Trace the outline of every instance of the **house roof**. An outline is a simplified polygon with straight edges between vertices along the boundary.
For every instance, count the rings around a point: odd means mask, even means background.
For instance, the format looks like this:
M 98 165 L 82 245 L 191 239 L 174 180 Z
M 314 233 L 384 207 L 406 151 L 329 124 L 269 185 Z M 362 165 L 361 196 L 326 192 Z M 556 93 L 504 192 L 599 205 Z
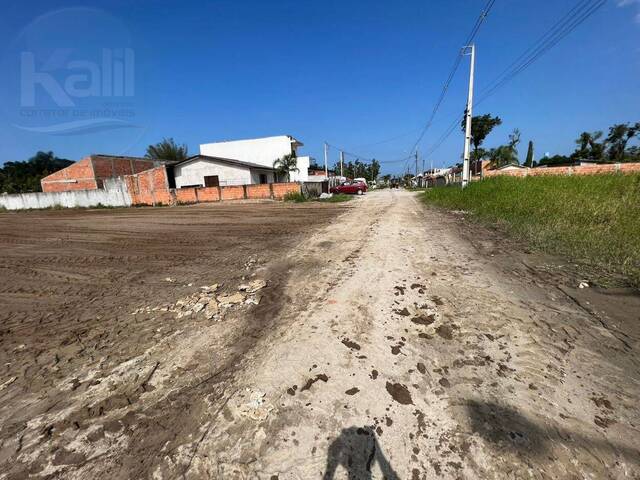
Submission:
M 262 165 L 244 161 L 219 157 L 208 156 L 199 154 L 188 158 L 180 162 L 174 164 L 173 166 L 180 166 L 193 161 L 198 160 L 203 160 L 212 162 L 217 163 L 222 163 L 230 165 L 240 166 L 257 169 L 273 171 L 275 170 L 274 168 Z
M 241 139 L 225 140 L 218 141 L 214 142 L 210 142 L 202 145 L 207 145 L 221 143 L 225 143 L 244 142 L 256 140 L 263 140 L 275 138 L 287 137 L 290 141 L 290 142 L 298 147 L 304 146 L 304 144 L 292 136 L 286 134 L 284 135 L 278 135 L 262 137 Z
M 159 162 L 165 164 L 177 163 L 177 162 L 170 160 L 159 159 L 147 157 L 137 157 L 120 155 L 100 154 L 90 154 L 89 157 L 93 159 L 96 158 L 107 158 L 131 160 L 136 161 L 155 162 Z

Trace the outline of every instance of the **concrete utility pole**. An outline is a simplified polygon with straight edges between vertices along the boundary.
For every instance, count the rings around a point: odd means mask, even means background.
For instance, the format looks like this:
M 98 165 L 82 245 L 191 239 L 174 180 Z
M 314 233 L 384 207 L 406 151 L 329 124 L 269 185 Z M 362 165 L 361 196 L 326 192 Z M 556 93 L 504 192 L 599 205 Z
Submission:
M 418 152 L 416 149 L 415 156 L 415 171 L 416 187 L 418 184 Z
M 470 54 L 470 67 L 469 88 L 467 106 L 465 114 L 466 115 L 465 134 L 462 180 L 462 188 L 465 188 L 469 182 L 470 178 L 470 147 L 471 135 L 472 117 L 473 97 L 474 79 L 475 57 L 475 45 L 472 45 L 464 47 L 464 55 Z
M 325 176 L 328 180 L 328 145 L 325 141 L 324 146 L 324 160 L 325 172 Z
M 344 176 L 343 173 L 344 153 L 345 152 L 340 151 L 340 174 L 341 178 Z

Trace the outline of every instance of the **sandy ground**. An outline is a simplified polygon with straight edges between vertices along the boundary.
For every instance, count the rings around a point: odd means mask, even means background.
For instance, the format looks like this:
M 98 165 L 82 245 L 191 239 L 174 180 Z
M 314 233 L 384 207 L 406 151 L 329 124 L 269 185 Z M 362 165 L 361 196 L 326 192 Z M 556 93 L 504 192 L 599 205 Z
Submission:
M 223 275 L 232 291 L 243 278 L 230 273 L 245 269 L 245 278 L 264 278 L 269 282 L 259 305 L 232 307 L 222 320 L 175 319 L 172 312 L 143 314 L 167 332 L 139 335 L 138 315 L 123 312 L 103 333 L 128 338 L 138 346 L 121 353 L 113 339 L 105 357 L 95 348 L 93 364 L 85 359 L 58 374 L 33 367 L 19 376 L 14 373 L 33 344 L 21 347 L 17 316 L 2 335 L 3 361 L 9 364 L 0 396 L 0 478 L 48 477 L 75 478 L 365 479 L 490 478 L 640 478 L 639 381 L 640 300 L 633 292 L 580 289 L 571 265 L 525 251 L 462 218 L 428 209 L 407 191 L 381 191 L 354 200 L 348 207 L 310 206 L 293 209 L 299 221 L 272 220 L 285 231 L 253 247 L 265 256 L 258 265 L 229 261 Z M 161 276 L 189 277 L 195 288 L 217 281 L 204 267 L 213 268 L 208 244 L 192 233 L 186 238 L 165 224 L 156 233 L 193 244 L 205 259 L 200 270 L 188 254 L 174 270 L 164 265 Z M 165 284 L 158 278 L 156 288 L 170 289 L 173 302 L 192 287 Z M 166 299 L 150 288 L 142 305 L 155 306 Z M 281 219 L 286 210 L 259 213 L 262 206 L 255 206 L 256 217 Z M 194 223 L 205 222 L 200 209 L 181 209 Z M 33 360 L 38 366 L 53 361 L 51 348 Z M 249 249 L 256 241 L 239 236 L 234 240 Z M 106 303 L 96 311 L 103 322 L 109 315 Z M 92 337 L 81 348 L 100 345 L 100 339 Z M 57 336 L 60 324 L 48 326 L 48 335 Z M 117 297 L 127 299 L 127 289 L 122 288 Z M 36 277 L 31 284 L 46 292 Z M 234 241 L 226 249 L 235 256 Z M 119 283 L 117 275 L 104 284 Z

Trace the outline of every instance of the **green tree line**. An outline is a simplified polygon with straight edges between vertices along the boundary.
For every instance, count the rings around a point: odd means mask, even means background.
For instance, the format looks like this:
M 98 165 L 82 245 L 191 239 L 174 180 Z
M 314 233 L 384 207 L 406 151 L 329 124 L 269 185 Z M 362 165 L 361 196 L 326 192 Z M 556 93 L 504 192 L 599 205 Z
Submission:
M 49 175 L 74 163 L 73 161 L 56 157 L 51 151 L 47 152 L 40 151 L 26 161 L 6 162 L 0 169 L 0 193 L 14 193 L 41 192 L 41 187 L 40 180 Z
M 582 132 L 575 141 L 576 147 L 575 151 L 569 155 L 556 155 L 542 158 L 538 161 L 534 161 L 534 143 L 530 140 L 528 144 L 527 153 L 524 165 L 530 167 L 548 165 L 569 164 L 585 160 L 602 163 L 625 162 L 640 162 L 640 146 L 630 144 L 635 139 L 640 139 L 640 121 L 634 124 L 630 123 L 615 124 L 610 127 L 606 137 L 602 131 L 590 132 Z M 521 140 L 521 133 L 517 128 L 509 135 L 507 143 L 487 150 L 481 146 L 494 128 L 502 124 L 502 118 L 488 114 L 472 117 L 471 136 L 472 151 L 471 156 L 472 163 L 488 159 L 491 163 L 492 167 L 497 168 L 507 165 L 519 165 L 518 146 Z M 464 132 L 465 124 L 464 119 L 461 126 Z

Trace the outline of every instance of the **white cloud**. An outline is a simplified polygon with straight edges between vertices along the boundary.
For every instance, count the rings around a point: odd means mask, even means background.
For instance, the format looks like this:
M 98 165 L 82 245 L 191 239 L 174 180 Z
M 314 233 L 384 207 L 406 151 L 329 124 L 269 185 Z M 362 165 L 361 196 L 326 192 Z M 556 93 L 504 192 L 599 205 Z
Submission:
M 634 5 L 637 5 L 639 9 L 640 7 L 640 0 L 617 0 L 617 6 L 622 8 L 627 7 Z M 637 11 L 635 15 L 634 16 L 634 22 L 640 24 L 640 11 Z

